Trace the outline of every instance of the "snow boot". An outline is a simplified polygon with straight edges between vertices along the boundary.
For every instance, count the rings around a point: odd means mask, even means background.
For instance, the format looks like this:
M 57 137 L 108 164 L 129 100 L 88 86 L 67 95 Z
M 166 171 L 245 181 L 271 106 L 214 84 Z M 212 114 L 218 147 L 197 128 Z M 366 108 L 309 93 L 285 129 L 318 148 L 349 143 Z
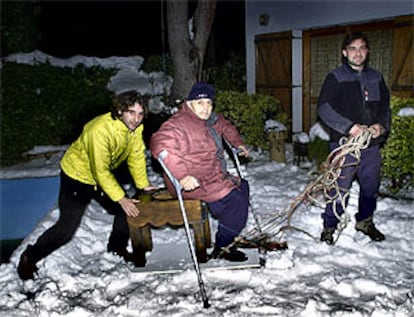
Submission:
M 224 259 L 231 262 L 243 262 L 247 260 L 248 258 L 245 253 L 240 251 L 234 246 L 230 247 L 229 249 L 221 248 L 216 246 L 212 252 L 210 257 L 216 259 Z
M 107 250 L 108 252 L 119 256 L 123 258 L 127 263 L 130 262 L 135 264 L 134 258 L 133 254 L 127 251 L 126 248 L 113 247 L 108 245 Z M 144 265 L 139 265 L 141 266 L 145 266 L 145 262 Z
M 357 222 L 355 226 L 356 230 L 361 232 L 370 237 L 372 241 L 381 241 L 385 240 L 385 236 L 376 228 L 374 223 L 373 222 L 371 217 L 361 221 Z
M 25 280 L 34 279 L 34 275 L 38 270 L 38 269 L 34 262 L 32 262 L 29 258 L 28 253 L 32 247 L 30 244 L 27 249 L 21 254 L 20 261 L 17 268 L 17 272 L 19 276 L 22 280 Z
M 324 242 L 329 245 L 331 245 L 334 243 L 334 239 L 333 235 L 335 231 L 335 228 L 324 228 L 324 229 L 321 234 L 320 241 Z

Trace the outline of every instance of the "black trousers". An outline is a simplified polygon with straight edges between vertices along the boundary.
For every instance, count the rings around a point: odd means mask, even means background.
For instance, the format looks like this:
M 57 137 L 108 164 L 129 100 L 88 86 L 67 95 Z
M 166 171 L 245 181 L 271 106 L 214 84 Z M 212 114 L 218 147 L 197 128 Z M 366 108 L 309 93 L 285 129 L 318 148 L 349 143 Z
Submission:
M 99 187 L 95 188 L 95 186 L 82 183 L 71 178 L 62 171 L 61 173 L 59 197 L 58 201 L 60 214 L 57 222 L 40 236 L 34 245 L 29 247 L 26 251 L 28 258 L 34 263 L 44 258 L 71 240 L 79 226 L 86 209 L 92 199 L 96 200 L 107 212 L 114 215 L 113 227 L 108 242 L 108 247 L 112 249 L 125 249 L 127 245 L 129 237 L 129 229 L 127 224 L 126 215 L 121 206 L 117 203 L 112 201 Z
M 381 167 L 381 156 L 378 144 L 375 145 L 361 151 L 361 159 L 358 166 L 356 163 L 356 158 L 347 154 L 344 165 L 347 167 L 342 168 L 340 177 L 337 180 L 339 188 L 343 190 L 340 194 L 342 198 L 347 191 L 351 189 L 354 179 L 358 180 L 360 187 L 359 191 L 358 210 L 355 216 L 357 222 L 372 218 L 377 206 L 378 189 L 380 185 Z M 325 211 L 322 215 L 324 226 L 324 228 L 335 228 L 339 221 L 334 212 L 333 207 L 333 202 L 326 205 Z M 342 215 L 344 211 L 338 198 L 335 202 L 336 206 L 336 210 L 339 215 Z M 330 150 L 335 149 L 339 145 L 331 143 L 330 146 Z M 333 197 L 337 195 L 336 191 L 332 190 L 329 194 Z

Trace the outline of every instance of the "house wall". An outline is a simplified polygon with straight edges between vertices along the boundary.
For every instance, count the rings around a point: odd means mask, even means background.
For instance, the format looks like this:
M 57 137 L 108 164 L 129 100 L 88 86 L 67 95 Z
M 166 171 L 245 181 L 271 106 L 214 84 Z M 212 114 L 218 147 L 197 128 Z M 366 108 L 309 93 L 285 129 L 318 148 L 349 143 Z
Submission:
M 374 21 L 378 21 L 397 16 L 410 15 L 414 13 L 414 2 L 410 0 L 382 1 L 368 0 L 328 0 L 290 1 L 268 0 L 245 0 L 246 28 L 246 76 L 248 93 L 255 93 L 255 45 L 254 40 L 256 35 L 261 34 L 274 33 L 286 31 L 292 31 L 295 38 L 292 42 L 292 79 L 293 83 L 292 98 L 292 112 L 293 116 L 292 131 L 300 131 L 302 126 L 302 45 L 301 36 L 303 30 L 314 29 L 325 27 Z M 266 13 L 269 17 L 268 25 L 260 25 L 259 16 Z

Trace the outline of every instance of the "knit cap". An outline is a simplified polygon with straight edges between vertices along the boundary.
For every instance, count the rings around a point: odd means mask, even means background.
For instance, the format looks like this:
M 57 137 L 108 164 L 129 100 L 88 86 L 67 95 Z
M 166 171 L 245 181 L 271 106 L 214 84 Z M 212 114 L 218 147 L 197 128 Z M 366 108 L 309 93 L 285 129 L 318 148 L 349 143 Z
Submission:
M 203 82 L 199 82 L 193 85 L 187 98 L 187 100 L 194 100 L 206 98 L 213 100 L 215 97 L 215 90 L 213 86 Z

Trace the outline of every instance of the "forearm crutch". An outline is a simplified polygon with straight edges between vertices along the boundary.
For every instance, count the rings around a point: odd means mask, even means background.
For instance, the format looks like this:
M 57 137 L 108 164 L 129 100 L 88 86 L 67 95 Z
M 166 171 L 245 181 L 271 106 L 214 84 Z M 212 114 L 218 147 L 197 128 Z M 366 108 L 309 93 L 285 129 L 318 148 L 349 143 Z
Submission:
M 182 193 L 182 189 L 181 185 L 177 179 L 173 176 L 169 169 L 165 166 L 164 159 L 168 156 L 168 151 L 164 150 L 158 154 L 158 160 L 167 175 L 175 188 L 178 199 L 181 212 L 185 228 L 189 250 L 190 250 L 191 259 L 192 259 L 197 276 L 199 286 L 204 308 L 208 308 L 210 306 L 208 300 L 204 286 L 196 254 L 194 245 L 191 234 L 188 220 L 183 200 Z
M 225 139 L 224 140 L 231 151 L 235 162 L 236 168 L 240 178 L 244 180 L 244 175 L 241 169 L 241 167 L 240 162 L 238 157 L 239 153 L 239 149 L 233 146 L 230 142 Z M 249 203 L 249 208 L 253 216 L 256 226 L 256 228 L 262 238 L 267 237 L 264 234 L 258 218 L 257 214 L 250 201 L 250 197 L 249 196 L 248 205 Z M 259 244 L 258 248 L 259 252 L 259 261 L 261 266 L 264 267 L 266 262 L 266 250 L 262 247 Z
M 224 139 L 226 143 L 230 149 L 232 153 L 236 166 L 236 168 L 240 178 L 243 179 L 244 179 L 244 175 L 241 169 L 239 158 L 238 159 L 239 150 L 231 144 L 225 139 Z M 249 206 L 254 218 L 256 225 L 257 228 L 260 234 L 262 234 L 262 229 L 258 219 L 257 213 L 256 213 L 251 204 L 249 198 Z

